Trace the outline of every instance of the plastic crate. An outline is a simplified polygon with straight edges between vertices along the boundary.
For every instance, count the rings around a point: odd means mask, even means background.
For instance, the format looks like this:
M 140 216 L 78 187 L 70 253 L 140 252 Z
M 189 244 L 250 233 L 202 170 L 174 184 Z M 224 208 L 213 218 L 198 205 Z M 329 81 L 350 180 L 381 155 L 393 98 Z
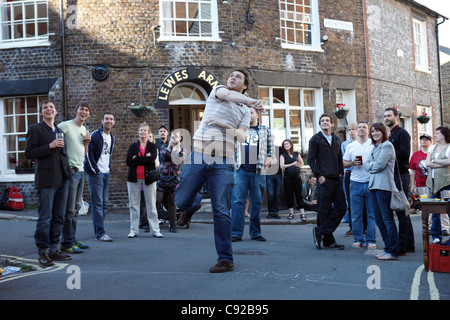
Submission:
M 450 246 L 444 246 L 437 244 L 429 244 L 429 270 L 435 272 L 441 272 L 450 273 Z

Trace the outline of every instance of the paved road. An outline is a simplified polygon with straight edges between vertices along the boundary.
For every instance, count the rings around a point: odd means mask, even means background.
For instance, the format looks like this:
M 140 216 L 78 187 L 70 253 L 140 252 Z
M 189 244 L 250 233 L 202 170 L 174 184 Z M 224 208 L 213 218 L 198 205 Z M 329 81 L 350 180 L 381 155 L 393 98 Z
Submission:
M 10 277 L 0 277 L 0 299 L 115 299 L 198 300 L 313 300 L 320 299 L 407 300 L 411 299 L 428 300 L 433 299 L 450 300 L 450 273 L 425 273 L 422 268 L 421 218 L 417 215 L 412 216 L 416 238 L 416 252 L 400 258 L 397 262 L 390 261 L 382 262 L 376 260 L 373 255 L 378 252 L 351 248 L 352 239 L 343 237 L 349 226 L 342 224 L 336 231 L 337 241 L 347 246 L 344 251 L 316 250 L 312 240 L 312 224 L 298 225 L 263 225 L 263 235 L 269 240 L 263 243 L 249 239 L 247 227 L 243 242 L 233 243 L 235 259 L 235 271 L 223 274 L 210 274 L 207 269 L 215 264 L 216 256 L 213 240 L 213 224 L 193 223 L 189 229 L 180 228 L 177 234 L 169 233 L 166 226 L 162 227 L 163 239 L 157 239 L 144 232 L 134 239 L 126 238 L 129 228 L 128 215 L 109 215 L 105 229 L 115 241 L 111 243 L 104 243 L 93 240 L 91 217 L 81 217 L 78 224 L 78 238 L 91 246 L 85 253 L 73 256 L 71 261 L 49 268 Z M 35 221 L 0 219 L 0 257 L 17 257 L 29 264 L 37 264 L 37 256 L 33 238 Z M 378 234 L 380 250 L 383 244 Z

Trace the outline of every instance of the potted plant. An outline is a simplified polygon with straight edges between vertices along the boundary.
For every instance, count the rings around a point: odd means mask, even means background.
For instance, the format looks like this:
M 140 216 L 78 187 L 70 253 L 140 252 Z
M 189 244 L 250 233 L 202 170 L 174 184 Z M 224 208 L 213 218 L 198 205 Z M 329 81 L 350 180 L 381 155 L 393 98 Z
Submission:
M 147 110 L 154 114 L 158 113 L 157 112 L 156 108 L 152 106 L 145 106 L 141 104 L 136 104 L 132 103 L 128 108 L 131 110 L 134 115 L 138 117 L 142 116 L 145 110 Z
M 16 174 L 34 174 L 35 172 L 35 161 L 33 160 L 27 160 L 29 159 L 22 161 L 19 165 L 19 162 L 16 163 L 16 165 L 14 169 Z
M 419 122 L 423 124 L 428 123 L 431 118 L 427 113 L 423 112 L 421 113 L 423 114 L 421 114 L 416 118 Z
M 347 115 L 349 111 L 349 108 L 344 105 L 346 104 L 338 103 L 340 104 L 336 104 L 336 108 L 337 108 L 334 112 L 336 116 L 338 119 L 342 119 L 346 118 Z
M 138 96 L 139 100 L 139 104 L 131 103 L 128 107 L 132 112 L 135 116 L 139 117 L 143 115 L 145 110 L 147 110 L 154 114 L 157 114 L 157 111 L 155 107 L 151 106 L 145 106 L 143 102 L 142 91 L 142 82 L 140 79 L 138 84 L 139 88 L 139 92 Z

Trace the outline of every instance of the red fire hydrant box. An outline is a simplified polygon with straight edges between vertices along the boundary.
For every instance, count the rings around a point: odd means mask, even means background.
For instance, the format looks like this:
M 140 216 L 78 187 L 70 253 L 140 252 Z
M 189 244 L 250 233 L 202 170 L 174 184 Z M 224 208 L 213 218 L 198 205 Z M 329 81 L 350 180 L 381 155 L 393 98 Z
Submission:
M 435 272 L 443 272 L 450 273 L 450 246 L 445 246 L 437 244 L 429 244 L 429 270 Z

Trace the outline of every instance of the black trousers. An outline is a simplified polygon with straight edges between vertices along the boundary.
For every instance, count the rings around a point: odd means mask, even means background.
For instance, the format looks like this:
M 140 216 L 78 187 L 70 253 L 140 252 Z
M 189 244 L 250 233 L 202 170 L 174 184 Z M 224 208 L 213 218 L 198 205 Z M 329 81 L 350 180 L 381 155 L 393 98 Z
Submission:
M 344 191 L 342 178 L 326 178 L 326 180 L 323 184 L 317 183 L 318 187 L 318 201 L 317 222 L 317 226 L 320 232 L 323 236 L 323 245 L 327 246 L 336 242 L 333 233 L 340 223 L 346 212 L 347 208 Z
M 289 208 L 294 208 L 294 195 L 298 206 L 303 210 L 304 206 L 302 194 L 302 179 L 297 175 L 285 175 L 284 178 L 284 188 L 285 200 L 288 207 Z

